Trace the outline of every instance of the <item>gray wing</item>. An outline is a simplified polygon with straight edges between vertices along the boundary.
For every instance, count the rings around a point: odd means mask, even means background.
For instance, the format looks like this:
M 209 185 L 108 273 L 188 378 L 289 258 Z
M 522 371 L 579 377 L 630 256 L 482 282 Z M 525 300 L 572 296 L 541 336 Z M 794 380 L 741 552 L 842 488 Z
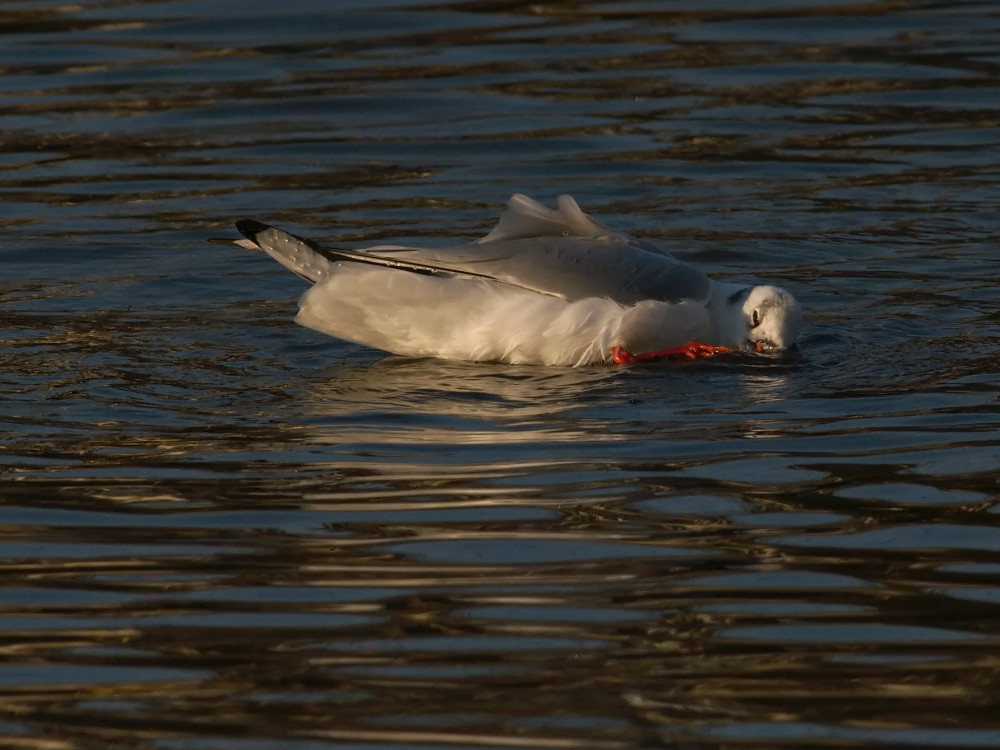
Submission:
M 463 275 L 487 278 L 567 299 L 571 301 L 589 297 L 607 297 L 627 306 L 648 299 L 674 301 L 687 298 L 706 303 L 710 297 L 711 282 L 702 272 L 663 253 L 612 240 L 571 237 L 535 237 L 522 239 L 493 241 L 450 249 L 374 248 L 363 253 L 402 265 L 408 263 Z
M 425 249 L 389 246 L 357 251 L 323 248 L 316 243 L 254 221 L 237 221 L 237 227 L 251 246 L 262 249 L 292 271 L 313 282 L 334 271 L 337 262 L 356 262 L 439 276 L 487 279 L 574 301 L 589 297 L 606 297 L 628 306 L 647 299 L 670 301 L 692 299 L 706 304 L 711 296 L 711 282 L 702 272 L 677 260 L 656 245 L 642 241 L 598 223 L 585 214 L 570 196 L 560 196 L 557 210 L 550 209 L 523 195 L 514 195 L 496 228 L 481 240 L 469 245 L 450 248 Z

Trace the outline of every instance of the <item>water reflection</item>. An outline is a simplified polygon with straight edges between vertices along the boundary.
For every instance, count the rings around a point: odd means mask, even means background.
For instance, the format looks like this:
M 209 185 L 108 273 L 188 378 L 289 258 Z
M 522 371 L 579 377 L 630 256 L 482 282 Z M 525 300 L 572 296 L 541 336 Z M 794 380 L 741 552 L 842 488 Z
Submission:
M 480 420 L 486 423 L 500 422 L 512 427 L 549 421 L 564 422 L 567 412 L 614 397 L 616 383 L 620 380 L 621 372 L 609 367 L 577 368 L 523 367 L 455 362 L 427 359 L 386 358 L 373 363 L 353 364 L 347 363 L 327 371 L 322 379 L 310 383 L 308 392 L 303 394 L 303 403 L 310 416 L 317 419 L 347 415 L 357 418 L 358 411 L 376 408 L 404 420 L 411 415 Z

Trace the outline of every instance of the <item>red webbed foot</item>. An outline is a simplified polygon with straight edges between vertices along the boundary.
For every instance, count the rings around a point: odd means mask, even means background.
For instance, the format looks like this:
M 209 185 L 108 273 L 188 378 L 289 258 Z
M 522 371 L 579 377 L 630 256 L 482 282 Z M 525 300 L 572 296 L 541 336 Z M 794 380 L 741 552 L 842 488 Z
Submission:
M 625 349 L 624 347 L 616 345 L 611 349 L 611 358 L 613 363 L 619 365 L 626 364 L 630 364 L 636 361 L 636 357 Z
M 731 353 L 739 350 L 723 346 L 705 344 L 693 340 L 681 346 L 634 354 L 621 346 L 614 346 L 611 351 L 611 359 L 616 364 L 630 364 L 636 362 L 646 361 L 674 357 L 683 357 L 691 359 L 705 358 L 725 353 Z

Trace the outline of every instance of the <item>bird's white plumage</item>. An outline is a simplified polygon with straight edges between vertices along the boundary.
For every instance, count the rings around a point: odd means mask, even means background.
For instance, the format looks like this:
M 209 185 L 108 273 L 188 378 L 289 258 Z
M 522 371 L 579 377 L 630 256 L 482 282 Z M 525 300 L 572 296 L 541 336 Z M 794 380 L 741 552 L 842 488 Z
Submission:
M 362 251 L 329 250 L 258 222 L 240 222 L 237 226 L 248 239 L 236 241 L 243 247 L 260 248 L 314 285 L 301 298 L 297 322 L 323 333 L 405 356 L 430 356 L 465 360 L 572 366 L 608 361 L 615 345 L 636 353 L 678 346 L 692 340 L 735 348 L 784 349 L 791 346 L 802 325 L 798 304 L 786 290 L 769 286 L 752 287 L 715 282 L 659 248 L 594 222 L 569 196 L 561 196 L 555 211 L 524 196 L 515 194 L 496 228 L 478 242 L 454 248 L 421 249 L 387 245 Z

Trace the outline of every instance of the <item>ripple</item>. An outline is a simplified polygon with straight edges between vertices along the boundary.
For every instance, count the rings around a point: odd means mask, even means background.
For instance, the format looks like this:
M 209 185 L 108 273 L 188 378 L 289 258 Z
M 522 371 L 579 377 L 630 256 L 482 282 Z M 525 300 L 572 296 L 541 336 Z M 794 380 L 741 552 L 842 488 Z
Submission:
M 843 643 L 856 644 L 906 644 L 948 642 L 981 639 L 980 634 L 936 628 L 876 623 L 857 623 L 843 624 L 826 623 L 822 624 L 800 624 L 734 627 L 721 630 L 718 637 L 742 640 L 793 643 L 814 643 L 826 645 L 834 645 Z

